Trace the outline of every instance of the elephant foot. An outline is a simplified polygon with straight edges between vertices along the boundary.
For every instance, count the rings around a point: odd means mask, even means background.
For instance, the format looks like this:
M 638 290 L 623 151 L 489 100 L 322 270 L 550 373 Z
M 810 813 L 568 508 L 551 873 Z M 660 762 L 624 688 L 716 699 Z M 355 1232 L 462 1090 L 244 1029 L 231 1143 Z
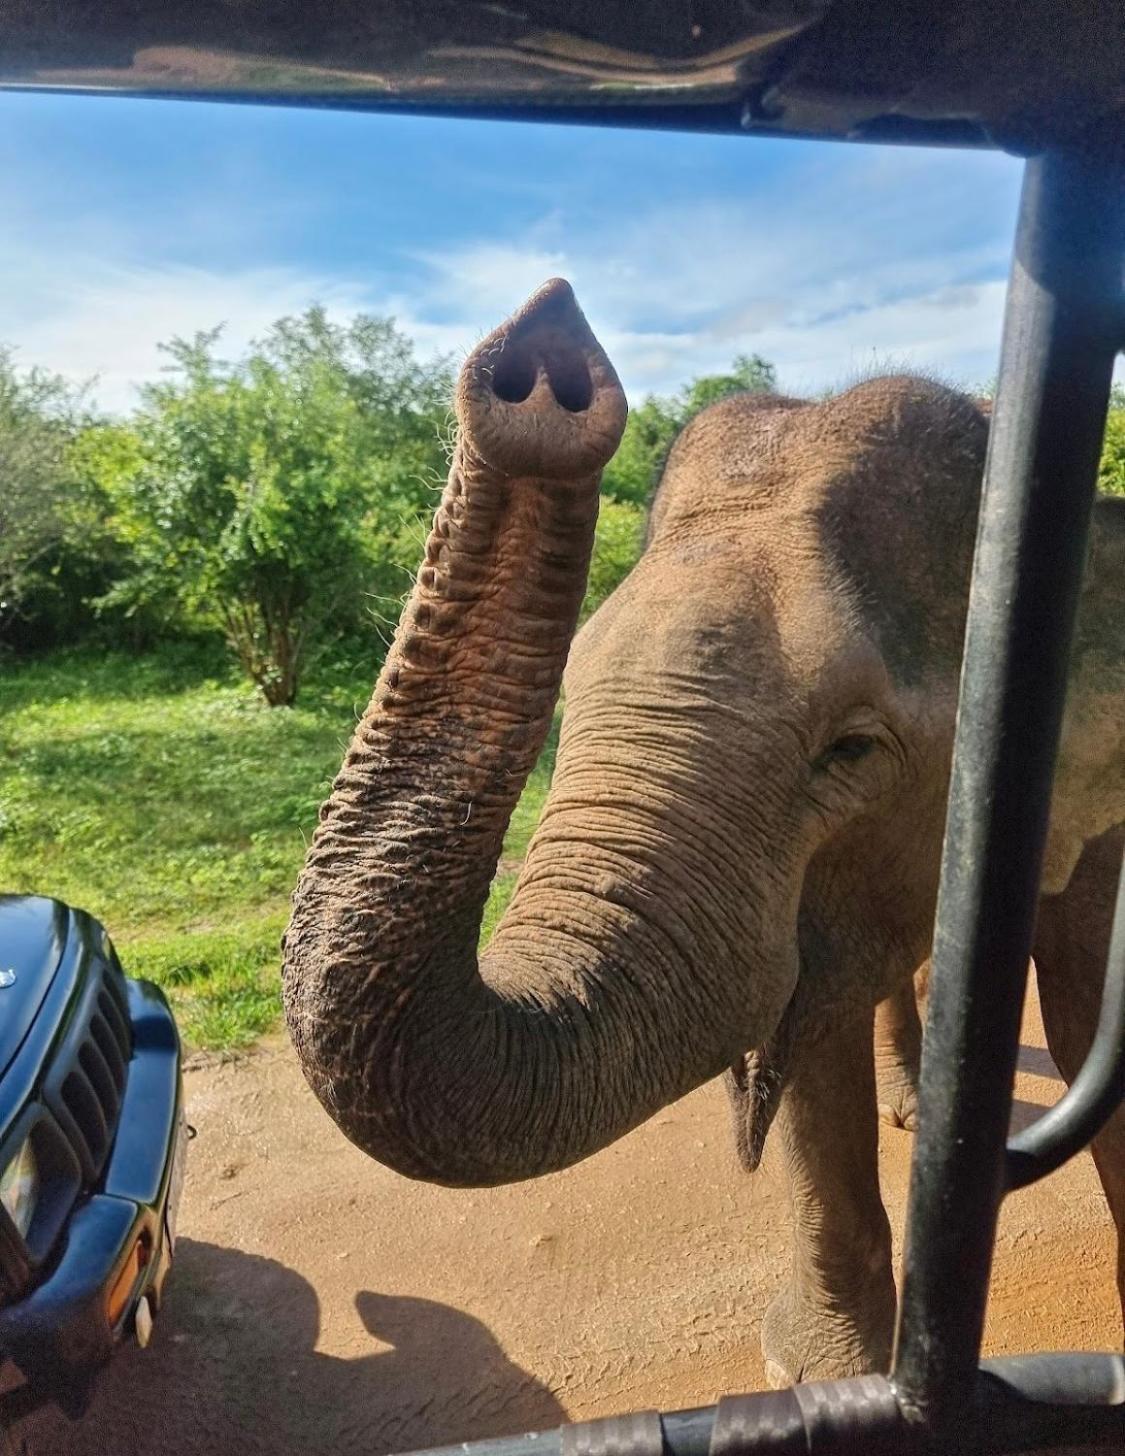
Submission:
M 782 1291 L 766 1310 L 761 1339 L 767 1380 L 771 1388 L 785 1388 L 800 1381 L 837 1379 L 889 1370 L 895 1311 L 894 1281 L 877 1297 L 867 1290 L 854 1311 L 845 1311 L 835 1300 L 830 1308 L 809 1303 L 791 1286 Z
M 897 1063 L 893 1066 L 881 1067 L 877 1073 L 877 1097 L 879 1118 L 888 1126 L 915 1132 L 917 1125 L 918 1095 L 918 1065 Z

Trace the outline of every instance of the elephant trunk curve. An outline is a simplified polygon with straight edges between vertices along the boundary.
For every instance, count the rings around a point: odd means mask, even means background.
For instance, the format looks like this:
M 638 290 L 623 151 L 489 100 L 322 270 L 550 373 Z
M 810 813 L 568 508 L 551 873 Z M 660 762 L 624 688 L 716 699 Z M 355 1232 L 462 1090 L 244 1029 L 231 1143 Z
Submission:
M 627 408 L 617 377 L 564 282 L 555 279 L 473 351 L 462 370 L 457 395 L 460 439 L 421 567 L 375 690 L 324 809 L 297 887 L 284 944 L 284 1000 L 287 1023 L 307 1079 L 341 1130 L 375 1159 L 409 1176 L 460 1186 L 507 1182 L 556 1170 L 594 1152 L 729 1063 L 738 1032 L 705 1033 L 687 974 L 647 939 L 639 918 L 596 892 L 584 896 L 577 924 L 544 925 L 541 900 L 521 913 L 518 892 L 492 948 L 477 962 L 478 931 L 508 820 L 545 739 L 582 599 L 597 513 L 599 473 L 620 440 Z

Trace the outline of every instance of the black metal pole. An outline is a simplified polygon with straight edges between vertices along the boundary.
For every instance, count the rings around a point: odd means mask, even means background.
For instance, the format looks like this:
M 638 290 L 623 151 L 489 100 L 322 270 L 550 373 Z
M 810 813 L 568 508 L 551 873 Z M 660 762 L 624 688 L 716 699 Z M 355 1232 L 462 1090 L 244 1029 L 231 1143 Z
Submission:
M 1125 171 L 1107 160 L 1055 154 L 1027 162 L 1010 282 L 971 593 L 933 957 L 933 976 L 921 1080 L 922 1117 L 913 1163 L 903 1290 L 892 1378 L 906 1413 L 949 1435 L 972 1405 L 998 1210 L 1004 1193 L 1006 1144 L 1018 1040 L 1073 628 L 1114 358 L 1121 336 L 1123 262 L 1125 258 Z

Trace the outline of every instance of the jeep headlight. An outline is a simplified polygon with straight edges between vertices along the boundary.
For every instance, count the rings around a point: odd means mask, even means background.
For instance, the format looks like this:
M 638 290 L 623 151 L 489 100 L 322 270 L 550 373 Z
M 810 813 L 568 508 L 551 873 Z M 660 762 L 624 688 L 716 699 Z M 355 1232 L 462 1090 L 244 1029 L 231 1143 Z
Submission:
M 30 1135 L 0 1173 L 0 1202 L 8 1213 L 21 1237 L 26 1238 L 34 1214 L 40 1187 L 39 1167 Z

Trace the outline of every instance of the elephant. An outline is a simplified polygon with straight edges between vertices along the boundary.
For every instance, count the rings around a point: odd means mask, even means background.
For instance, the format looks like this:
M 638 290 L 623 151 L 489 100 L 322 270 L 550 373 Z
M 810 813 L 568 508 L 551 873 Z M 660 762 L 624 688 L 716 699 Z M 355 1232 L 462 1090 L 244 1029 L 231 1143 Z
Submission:
M 888 1125 L 914 1131 L 917 1125 L 917 1103 L 921 1053 L 922 1027 L 919 1004 L 928 994 L 930 964 L 928 959 L 910 982 L 903 982 L 875 1011 L 875 1059 L 879 1117 Z
M 754 1081 L 770 1081 L 759 1048 L 733 1069 L 728 1079 L 739 1159 L 748 1172 L 757 1169 L 769 1122 L 777 1111 L 790 1190 L 795 1240 L 794 1267 L 789 1284 L 767 1312 L 762 1339 L 768 1381 L 775 1386 L 886 1369 L 890 1359 L 895 1307 L 889 1225 L 878 1187 L 876 1113 L 893 1126 L 913 1127 L 886 1109 L 892 1097 L 907 1086 L 913 1098 L 922 1034 L 916 997 L 928 994 L 929 961 L 877 1008 L 873 1060 L 871 1012 L 815 1040 L 796 1045 L 787 1061 L 784 1092 L 771 1105 Z M 1085 1059 L 1096 1028 L 1125 843 L 1125 826 L 1118 826 L 1088 842 L 1064 891 L 1040 899 L 1032 959 L 1049 1052 L 1067 1084 L 1073 1081 Z M 1091 1152 L 1118 1232 L 1117 1285 L 1125 1313 L 1125 1108 L 1121 1106 L 1093 1141 Z
M 489 1185 L 547 1174 L 590 1156 L 702 1082 L 727 1073 L 754 1129 L 778 1112 L 799 1239 L 791 1282 L 766 1313 L 763 1340 L 774 1370 L 793 1378 L 877 1368 L 886 1361 L 895 1298 L 886 1221 L 877 1190 L 873 1008 L 903 988 L 929 953 L 987 421 L 972 399 L 925 377 L 871 378 L 825 401 L 738 395 L 697 414 L 674 443 L 652 502 L 645 547 L 633 571 L 575 636 L 596 520 L 600 471 L 616 449 L 627 416 L 623 389 L 564 280 L 552 280 L 468 355 L 457 386 L 458 443 L 421 566 L 378 680 L 320 816 L 295 892 L 283 946 L 285 1019 L 307 1080 L 335 1122 L 361 1149 L 402 1174 L 451 1186 Z M 1098 503 L 1043 884 L 1046 895 L 1063 895 L 1088 842 L 1125 820 L 1125 500 Z M 552 785 L 511 902 L 483 954 L 476 943 L 508 819 L 549 729 L 561 685 L 566 704 Z

